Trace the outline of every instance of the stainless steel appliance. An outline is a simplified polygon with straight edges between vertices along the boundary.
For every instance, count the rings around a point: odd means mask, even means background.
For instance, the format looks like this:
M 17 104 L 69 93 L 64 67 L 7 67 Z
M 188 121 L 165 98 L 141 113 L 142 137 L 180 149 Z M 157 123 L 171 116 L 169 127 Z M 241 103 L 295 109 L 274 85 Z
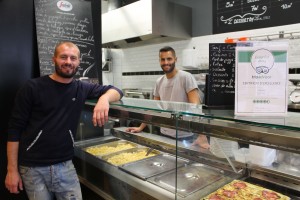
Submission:
M 110 11 L 102 14 L 102 47 L 123 48 L 154 43 L 187 39 L 191 38 L 192 28 L 192 9 L 188 7 L 166 1 L 158 0 L 140 0 L 128 5 Z
M 151 89 L 146 89 L 130 88 L 125 88 L 127 89 L 123 89 L 123 92 L 125 97 L 134 98 L 149 99 L 153 99 L 153 90 Z
M 295 87 L 291 93 L 289 95 L 289 102 L 288 109 L 289 111 L 293 111 L 300 112 L 300 80 L 298 79 L 290 79 L 290 80 L 293 84 Z

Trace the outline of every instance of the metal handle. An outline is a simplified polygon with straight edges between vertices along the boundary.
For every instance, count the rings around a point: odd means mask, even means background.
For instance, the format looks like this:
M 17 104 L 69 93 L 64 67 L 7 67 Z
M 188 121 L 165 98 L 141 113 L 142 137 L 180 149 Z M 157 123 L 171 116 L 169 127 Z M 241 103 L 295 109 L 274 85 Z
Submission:
M 128 92 L 130 91 L 126 92 L 126 94 L 136 94 L 143 95 L 143 93 L 139 92 Z
M 153 150 L 153 148 L 149 148 L 145 156 L 148 156 Z

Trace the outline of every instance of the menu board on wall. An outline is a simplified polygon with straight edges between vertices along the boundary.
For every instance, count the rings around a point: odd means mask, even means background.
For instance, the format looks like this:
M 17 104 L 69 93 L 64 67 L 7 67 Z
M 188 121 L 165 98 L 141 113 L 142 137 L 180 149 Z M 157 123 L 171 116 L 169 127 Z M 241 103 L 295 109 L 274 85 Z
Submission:
M 300 0 L 213 0 L 213 34 L 237 31 L 268 27 L 284 25 L 292 24 L 300 22 Z
M 228 107 L 230 108 L 234 106 L 235 88 L 235 48 L 236 44 L 216 43 L 209 43 L 209 74 L 207 77 L 206 83 L 205 104 L 208 107 L 219 107 L 224 108 Z
M 97 70 L 95 66 L 95 57 L 94 59 L 95 52 L 93 28 L 91 9 L 91 2 L 79 0 L 58 1 L 48 0 L 35 0 L 35 11 L 36 25 L 40 71 L 41 76 L 44 75 L 50 74 L 55 71 L 52 62 L 52 58 L 56 44 L 62 41 L 70 41 L 78 45 L 81 52 L 81 62 L 76 75 L 76 78 L 88 78 L 96 82 L 98 81 L 97 74 Z

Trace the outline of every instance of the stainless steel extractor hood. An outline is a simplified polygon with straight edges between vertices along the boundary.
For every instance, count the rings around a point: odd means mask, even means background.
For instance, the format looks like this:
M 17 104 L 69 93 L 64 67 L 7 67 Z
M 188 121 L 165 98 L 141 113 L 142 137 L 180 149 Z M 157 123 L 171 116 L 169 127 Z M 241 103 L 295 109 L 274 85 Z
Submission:
M 166 0 L 141 0 L 117 9 L 112 10 L 106 13 L 102 14 L 102 47 L 111 48 L 125 48 L 162 42 L 173 41 L 191 38 L 192 26 L 192 9 L 188 7 L 169 2 Z

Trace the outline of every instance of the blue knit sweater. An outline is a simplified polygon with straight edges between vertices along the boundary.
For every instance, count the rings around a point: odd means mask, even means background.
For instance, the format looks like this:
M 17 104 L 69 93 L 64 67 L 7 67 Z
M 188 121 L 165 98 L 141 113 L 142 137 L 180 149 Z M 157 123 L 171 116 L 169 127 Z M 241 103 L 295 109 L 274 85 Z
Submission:
M 105 86 L 74 80 L 70 84 L 65 84 L 54 81 L 48 75 L 30 80 L 18 91 L 15 101 L 15 105 L 9 125 L 8 134 L 8 141 L 20 141 L 19 152 L 19 164 L 27 166 L 43 166 L 50 165 L 72 159 L 74 152 L 74 140 L 78 123 L 79 122 L 80 114 L 86 99 L 90 99 L 97 98 L 103 94 L 108 90 L 112 88 L 117 90 L 122 97 L 122 92 L 118 89 L 110 85 Z

